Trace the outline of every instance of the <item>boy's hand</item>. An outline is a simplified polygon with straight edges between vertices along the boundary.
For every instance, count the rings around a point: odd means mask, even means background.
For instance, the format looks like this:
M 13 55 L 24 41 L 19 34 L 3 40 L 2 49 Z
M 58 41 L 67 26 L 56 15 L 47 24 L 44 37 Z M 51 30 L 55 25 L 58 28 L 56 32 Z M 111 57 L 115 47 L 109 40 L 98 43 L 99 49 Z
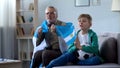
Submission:
M 82 49 L 82 45 L 81 47 L 80 42 L 77 36 L 75 43 L 74 41 L 74 43 L 77 49 L 80 50 Z

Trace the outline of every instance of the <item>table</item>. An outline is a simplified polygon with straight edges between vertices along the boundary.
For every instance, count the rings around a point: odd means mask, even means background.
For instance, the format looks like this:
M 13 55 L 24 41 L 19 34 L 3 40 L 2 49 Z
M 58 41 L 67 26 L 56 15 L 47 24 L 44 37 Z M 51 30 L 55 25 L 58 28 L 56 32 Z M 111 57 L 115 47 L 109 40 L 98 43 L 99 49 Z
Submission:
M 22 68 L 22 62 L 19 60 L 13 60 L 7 59 L 1 60 L 0 58 L 0 68 Z

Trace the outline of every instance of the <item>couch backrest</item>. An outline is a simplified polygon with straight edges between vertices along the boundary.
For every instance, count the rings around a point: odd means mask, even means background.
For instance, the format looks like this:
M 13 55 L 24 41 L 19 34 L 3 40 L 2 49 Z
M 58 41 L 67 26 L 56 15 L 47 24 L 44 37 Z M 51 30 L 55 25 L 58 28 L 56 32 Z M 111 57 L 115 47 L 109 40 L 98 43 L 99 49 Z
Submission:
M 118 35 L 120 38 L 119 34 L 120 35 L 119 33 L 106 33 L 102 34 L 98 36 L 99 46 L 100 53 L 101 57 L 106 61 L 104 62 L 111 63 L 120 63 L 118 49 L 119 51 L 118 46 Z M 119 40 L 119 42 L 120 42 L 120 41 Z

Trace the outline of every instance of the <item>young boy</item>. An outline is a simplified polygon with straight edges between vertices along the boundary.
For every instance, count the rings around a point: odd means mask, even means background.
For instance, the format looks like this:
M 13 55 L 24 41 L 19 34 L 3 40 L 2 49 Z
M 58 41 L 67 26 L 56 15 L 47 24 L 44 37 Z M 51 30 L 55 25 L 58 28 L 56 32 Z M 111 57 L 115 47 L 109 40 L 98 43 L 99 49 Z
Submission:
M 93 65 L 100 64 L 101 62 L 101 58 L 99 56 L 98 43 L 98 39 L 96 33 L 90 29 L 90 28 L 92 24 L 92 19 L 90 15 L 88 14 L 82 14 L 78 17 L 78 21 L 79 27 L 82 29 L 78 30 L 77 35 L 76 41 L 68 48 L 68 52 L 62 55 L 56 59 L 52 60 L 46 68 L 51 68 L 55 66 L 60 66 L 65 65 L 69 62 L 72 62 L 73 64 L 82 65 Z

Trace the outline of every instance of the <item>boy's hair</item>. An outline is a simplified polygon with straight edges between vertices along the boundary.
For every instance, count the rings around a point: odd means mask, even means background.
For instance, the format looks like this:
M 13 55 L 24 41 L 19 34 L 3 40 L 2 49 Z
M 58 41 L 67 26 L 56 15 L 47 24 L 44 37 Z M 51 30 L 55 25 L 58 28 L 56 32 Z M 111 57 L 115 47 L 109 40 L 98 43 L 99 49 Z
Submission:
M 92 20 L 92 17 L 88 14 L 82 14 L 77 18 L 79 19 L 84 17 L 88 19 L 90 22 L 91 24 Z

